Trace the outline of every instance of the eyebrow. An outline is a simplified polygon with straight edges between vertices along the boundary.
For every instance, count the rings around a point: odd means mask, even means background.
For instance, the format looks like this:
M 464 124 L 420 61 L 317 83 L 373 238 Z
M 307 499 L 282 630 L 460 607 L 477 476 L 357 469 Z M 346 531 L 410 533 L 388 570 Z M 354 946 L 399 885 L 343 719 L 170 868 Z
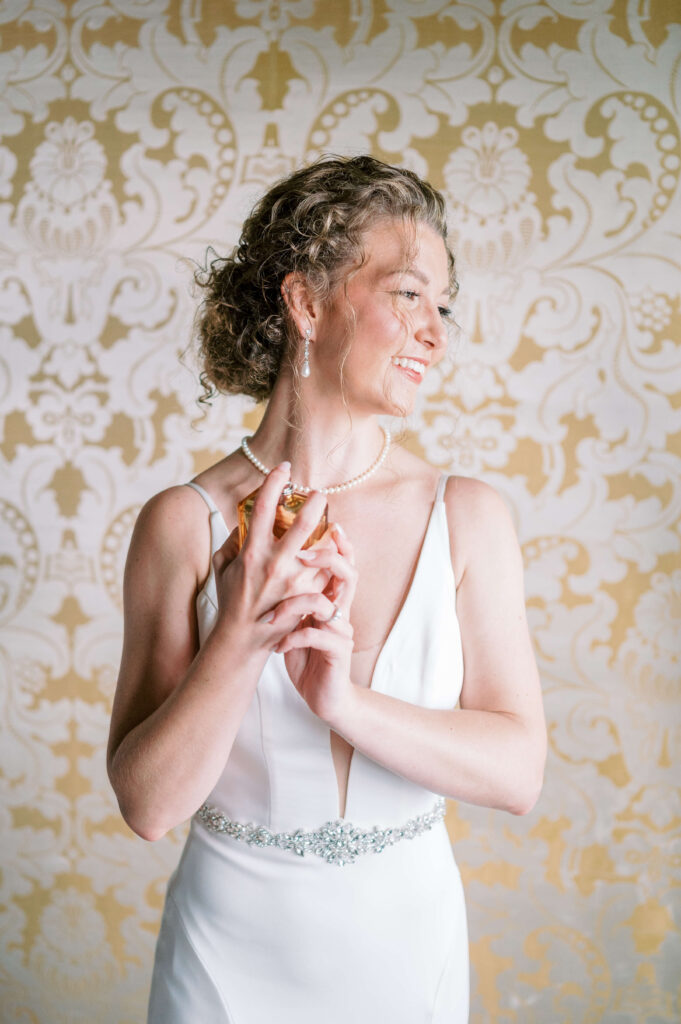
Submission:
M 397 274 L 408 274 L 416 278 L 426 286 L 430 283 L 429 279 L 422 271 L 415 267 L 400 267 L 387 271 L 386 276 L 391 276 Z M 450 296 L 450 291 L 449 284 L 442 289 L 440 294 Z

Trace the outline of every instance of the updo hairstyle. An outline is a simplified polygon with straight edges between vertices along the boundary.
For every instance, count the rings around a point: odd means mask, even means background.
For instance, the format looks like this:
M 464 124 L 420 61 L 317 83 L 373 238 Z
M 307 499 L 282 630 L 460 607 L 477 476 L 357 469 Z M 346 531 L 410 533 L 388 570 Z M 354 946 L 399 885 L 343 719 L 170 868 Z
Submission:
M 454 258 L 446 242 L 445 202 L 441 194 L 411 171 L 393 166 L 367 155 L 352 157 L 325 157 L 278 182 L 258 201 L 243 226 L 239 242 L 230 256 L 215 258 L 194 277 L 205 293 L 196 320 L 204 403 L 217 393 L 247 394 L 260 402 L 270 396 L 284 358 L 295 356 L 300 338 L 280 289 L 284 278 L 291 272 L 302 274 L 315 298 L 324 303 L 347 274 L 363 262 L 363 236 L 367 230 L 383 219 L 400 219 L 412 224 L 425 223 L 444 239 L 447 249 L 452 295 L 457 291 Z

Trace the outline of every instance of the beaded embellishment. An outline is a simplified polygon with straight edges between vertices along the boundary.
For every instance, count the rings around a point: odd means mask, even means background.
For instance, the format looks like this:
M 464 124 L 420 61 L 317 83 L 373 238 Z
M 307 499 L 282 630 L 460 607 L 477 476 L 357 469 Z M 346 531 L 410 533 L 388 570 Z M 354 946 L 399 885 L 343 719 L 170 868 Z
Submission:
M 204 803 L 196 813 L 197 820 L 210 831 L 242 841 L 252 846 L 263 847 L 271 846 L 303 856 L 307 854 L 318 856 L 330 864 L 342 865 L 353 863 L 361 854 L 378 853 L 404 839 L 412 839 L 428 831 L 444 817 L 446 804 L 444 798 L 438 798 L 433 808 L 429 811 L 410 819 L 402 826 L 382 829 L 376 826 L 369 830 L 363 830 L 342 819 L 327 822 L 314 831 L 273 832 L 263 826 L 235 822 L 224 815 L 214 806 Z

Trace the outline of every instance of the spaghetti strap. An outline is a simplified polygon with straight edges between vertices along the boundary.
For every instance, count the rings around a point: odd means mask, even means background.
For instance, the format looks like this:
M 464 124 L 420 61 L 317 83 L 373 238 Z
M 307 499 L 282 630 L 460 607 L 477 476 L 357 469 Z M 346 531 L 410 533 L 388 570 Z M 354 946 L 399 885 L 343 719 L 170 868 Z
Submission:
M 444 494 L 447 481 L 449 477 L 447 473 L 442 473 L 439 480 L 435 498 L 436 503 L 444 500 Z
M 191 480 L 185 485 L 194 489 L 202 497 L 210 512 L 211 557 L 225 540 L 228 532 L 223 516 L 216 504 L 208 492 L 200 485 Z M 209 580 L 213 575 L 213 567 L 211 562 Z
M 194 489 L 202 496 L 211 513 L 219 513 L 219 509 L 210 495 L 201 485 L 193 481 L 190 481 L 185 484 Z

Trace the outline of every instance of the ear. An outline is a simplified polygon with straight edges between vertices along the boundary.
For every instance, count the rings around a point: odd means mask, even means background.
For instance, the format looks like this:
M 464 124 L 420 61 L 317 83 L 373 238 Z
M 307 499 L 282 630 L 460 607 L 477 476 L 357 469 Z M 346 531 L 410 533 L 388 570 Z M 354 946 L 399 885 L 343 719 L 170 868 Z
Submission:
M 281 285 L 281 293 L 290 315 L 297 328 L 300 335 L 304 336 L 306 329 L 311 328 L 312 339 L 316 336 L 316 330 L 318 326 L 320 317 L 320 308 L 318 303 L 313 297 L 307 281 L 303 275 L 299 273 L 292 272 L 285 277 Z

